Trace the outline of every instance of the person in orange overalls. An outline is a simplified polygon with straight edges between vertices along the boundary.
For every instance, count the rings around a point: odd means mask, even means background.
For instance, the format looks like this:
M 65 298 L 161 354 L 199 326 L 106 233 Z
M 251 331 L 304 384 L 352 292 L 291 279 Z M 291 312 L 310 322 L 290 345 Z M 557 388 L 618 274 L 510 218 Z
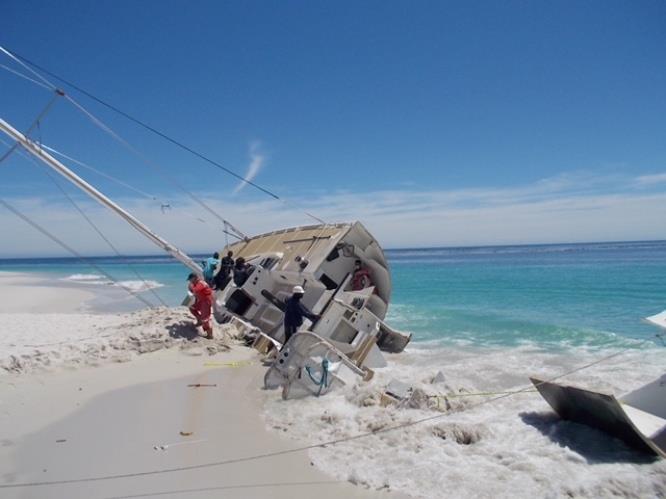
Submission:
M 206 338 L 213 339 L 213 330 L 210 322 L 213 296 L 213 292 L 209 285 L 204 281 L 195 273 L 191 273 L 188 277 L 188 289 L 195 297 L 195 303 L 189 309 L 197 320 L 196 326 L 201 326 L 206 333 Z

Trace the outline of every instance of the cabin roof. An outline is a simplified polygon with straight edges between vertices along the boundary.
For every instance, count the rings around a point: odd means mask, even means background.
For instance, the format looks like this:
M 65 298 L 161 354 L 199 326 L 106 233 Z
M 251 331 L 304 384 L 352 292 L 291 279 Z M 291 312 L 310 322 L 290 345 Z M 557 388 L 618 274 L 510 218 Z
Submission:
M 325 224 L 287 228 L 251 237 L 246 241 L 238 241 L 223 250 L 223 254 L 230 249 L 234 254 L 234 259 L 240 257 L 247 258 L 258 254 L 277 253 L 283 253 L 283 258 L 279 268 L 283 267 L 299 256 L 317 264 L 331 252 L 336 245 L 352 227 L 354 223 L 338 223 L 336 224 Z

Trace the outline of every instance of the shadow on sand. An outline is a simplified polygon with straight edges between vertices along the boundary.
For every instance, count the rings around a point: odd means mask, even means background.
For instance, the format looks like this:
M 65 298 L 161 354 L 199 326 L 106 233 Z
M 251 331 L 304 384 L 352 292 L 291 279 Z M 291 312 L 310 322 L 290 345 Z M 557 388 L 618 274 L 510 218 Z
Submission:
M 524 412 L 519 414 L 523 422 L 535 428 L 541 433 L 560 446 L 568 448 L 577 453 L 590 464 L 597 464 L 617 462 L 640 464 L 650 464 L 658 458 L 636 451 L 629 447 L 622 441 L 600 430 L 581 424 L 561 419 L 558 415 L 552 412 Z
M 197 329 L 192 321 L 182 320 L 182 321 L 168 325 L 166 328 L 168 332 L 170 337 L 175 338 L 183 338 L 191 341 L 200 337 L 200 335 Z

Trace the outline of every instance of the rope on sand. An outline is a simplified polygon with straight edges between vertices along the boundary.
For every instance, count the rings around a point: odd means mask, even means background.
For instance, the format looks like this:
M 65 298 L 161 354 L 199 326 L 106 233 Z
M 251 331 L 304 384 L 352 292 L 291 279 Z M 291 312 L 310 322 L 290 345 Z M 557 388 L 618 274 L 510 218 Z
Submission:
M 436 408 L 439 409 L 441 400 L 446 400 L 450 398 L 474 397 L 476 396 L 483 397 L 481 396 L 511 395 L 521 393 L 535 393 L 539 391 L 535 389 L 530 390 L 510 391 L 486 392 L 480 392 L 444 394 L 442 395 L 438 394 L 430 395 L 426 395 L 427 398 L 431 400 L 433 399 L 436 400 Z

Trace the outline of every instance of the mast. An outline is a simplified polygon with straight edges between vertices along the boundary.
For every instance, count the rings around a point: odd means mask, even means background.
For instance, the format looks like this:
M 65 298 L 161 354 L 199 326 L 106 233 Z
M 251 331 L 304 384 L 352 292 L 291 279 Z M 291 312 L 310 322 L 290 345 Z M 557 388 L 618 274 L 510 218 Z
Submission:
M 89 184 L 44 150 L 38 145 L 29 139 L 2 119 L 0 119 L 0 130 L 19 143 L 29 152 L 101 204 L 107 207 L 116 213 L 151 241 L 197 274 L 201 275 L 202 271 L 200 266 L 185 253 L 155 233 L 149 228 L 102 193 Z

